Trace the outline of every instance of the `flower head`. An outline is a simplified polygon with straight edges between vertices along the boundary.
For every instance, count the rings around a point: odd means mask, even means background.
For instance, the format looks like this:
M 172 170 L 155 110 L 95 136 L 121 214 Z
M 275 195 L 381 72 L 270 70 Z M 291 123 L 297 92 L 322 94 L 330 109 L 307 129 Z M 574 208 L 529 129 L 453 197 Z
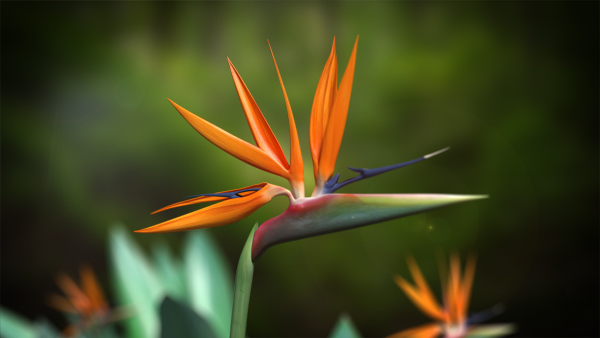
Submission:
M 337 60 L 334 41 L 331 52 L 318 82 L 311 113 L 309 138 L 315 181 L 315 188 L 310 198 L 305 198 L 303 163 L 296 126 L 286 91 L 274 55 L 271 51 L 282 90 L 288 117 L 290 137 L 290 161 L 287 160 L 274 134 L 238 72 L 228 58 L 229 65 L 238 96 L 256 145 L 251 144 L 225 131 L 169 100 L 190 125 L 211 143 L 238 159 L 259 169 L 288 179 L 292 191 L 267 183 L 257 184 L 244 188 L 209 194 L 196 195 L 189 199 L 166 207 L 158 211 L 185 205 L 207 202 L 219 202 L 205 208 L 138 231 L 147 233 L 181 231 L 220 226 L 238 221 L 246 217 L 276 196 L 285 195 L 290 199 L 290 207 L 282 214 L 261 225 L 254 236 L 253 259 L 261 255 L 266 249 L 274 244 L 375 223 L 451 204 L 485 197 L 483 196 L 439 195 L 430 194 L 384 195 L 335 194 L 336 190 L 348 184 L 414 163 L 421 161 L 441 152 L 436 152 L 407 162 L 374 169 L 349 168 L 360 175 L 343 182 L 338 182 L 339 174 L 334 175 L 336 161 L 343 137 L 351 95 L 357 51 L 357 38 L 339 87 L 337 83 Z
M 489 310 L 468 316 L 468 310 L 475 269 L 476 260 L 474 256 L 469 256 L 462 276 L 459 257 L 455 255 L 450 258 L 449 274 L 442 266 L 439 271 L 442 276 L 442 306 L 438 303 L 413 257 L 409 257 L 407 261 L 414 283 L 410 283 L 400 276 L 396 276 L 394 280 L 412 302 L 425 314 L 437 322 L 405 330 L 392 335 L 387 338 L 406 338 L 410 337 L 425 338 L 432 338 L 442 335 L 446 338 L 472 337 L 485 335 L 489 337 L 502 336 L 511 333 L 513 329 L 511 325 L 506 324 L 496 325 L 472 325 L 490 318 L 502 311 L 499 305 Z M 447 281 L 444 285 L 443 278 L 447 275 Z
M 77 325 L 68 327 L 66 331 L 73 333 L 77 332 L 79 329 L 104 324 L 108 322 L 110 312 L 109 307 L 102 290 L 93 271 L 90 267 L 86 266 L 80 269 L 81 286 L 78 286 L 67 274 L 60 274 L 57 278 L 57 283 L 65 295 L 65 296 L 54 294 L 49 297 L 49 305 L 62 312 L 74 315 L 79 319 Z

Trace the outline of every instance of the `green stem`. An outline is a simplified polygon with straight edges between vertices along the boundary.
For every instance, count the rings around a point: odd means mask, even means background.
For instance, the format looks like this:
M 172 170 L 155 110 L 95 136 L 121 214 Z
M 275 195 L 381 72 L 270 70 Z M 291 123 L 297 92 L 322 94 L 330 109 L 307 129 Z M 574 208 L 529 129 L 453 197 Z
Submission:
M 258 221 L 254 226 L 244 246 L 238 264 L 235 279 L 235 283 L 233 309 L 231 325 L 230 338 L 245 338 L 247 319 L 248 310 L 251 291 L 254 267 L 252 260 L 252 246 L 254 234 L 258 226 Z

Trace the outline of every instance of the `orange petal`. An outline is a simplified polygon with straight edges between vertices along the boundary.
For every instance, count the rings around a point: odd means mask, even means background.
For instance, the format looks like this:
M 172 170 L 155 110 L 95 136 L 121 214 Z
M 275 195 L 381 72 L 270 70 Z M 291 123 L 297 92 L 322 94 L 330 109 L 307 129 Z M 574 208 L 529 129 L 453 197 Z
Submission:
M 85 266 L 81 268 L 80 273 L 82 286 L 85 293 L 91 302 L 92 306 L 95 311 L 103 311 L 107 309 L 107 303 L 101 288 L 93 271 L 90 266 Z
M 289 168 L 286 158 L 277 140 L 252 96 L 236 69 L 228 58 L 229 65 L 237 92 L 244 112 L 257 146 L 268 154 L 282 166 L 287 169 Z
M 77 313 L 77 309 L 64 297 L 59 295 L 53 294 L 51 294 L 47 299 L 47 304 L 57 310 L 67 313 Z
M 434 310 L 436 314 L 434 318 L 438 319 L 443 318 L 443 312 L 440 306 L 428 285 L 419 268 L 416 262 L 413 257 L 409 256 L 407 259 L 407 264 L 408 266 L 414 281 L 419 291 L 419 294 L 422 302 L 426 303 L 429 308 Z
M 175 203 L 155 211 L 150 214 L 154 214 L 166 210 L 173 208 L 189 205 L 208 202 L 221 201 L 229 199 L 228 197 L 212 196 L 199 196 L 190 199 Z M 261 183 L 238 189 L 231 190 L 219 192 L 217 193 L 223 193 L 254 188 L 260 188 L 264 187 L 267 183 Z M 241 196 L 245 196 L 250 195 L 257 191 L 248 191 L 240 193 Z
M 433 323 L 432 324 L 428 324 L 409 329 L 396 333 L 387 337 L 388 338 L 433 338 L 437 336 L 442 333 L 441 327 L 437 324 Z
M 77 337 L 79 334 L 80 330 L 77 325 L 71 324 L 72 325 L 68 325 L 61 333 L 61 336 L 66 337 Z
M 396 283 L 405 293 L 414 304 L 422 311 L 427 315 L 434 319 L 442 321 L 444 320 L 443 314 L 439 306 L 436 301 L 425 295 L 401 277 L 397 275 L 394 279 Z
M 448 304 L 446 305 L 452 322 L 458 322 L 462 306 L 462 300 L 460 296 L 460 291 L 461 285 L 460 278 L 461 280 L 460 271 L 460 261 L 457 255 L 453 254 L 450 259 L 450 274 L 448 282 Z
M 463 306 L 461 310 L 460 318 L 459 319 L 465 321 L 467 316 L 470 299 L 476 264 L 476 256 L 469 256 L 466 263 L 465 268 L 461 290 L 462 296 Z
M 297 131 L 291 107 L 274 55 L 269 42 L 268 42 L 279 79 L 284 97 L 288 116 L 290 136 L 290 182 L 295 199 L 304 197 L 304 170 L 299 140 Z
M 230 199 L 187 214 L 159 224 L 140 230 L 134 231 L 140 233 L 159 233 L 185 231 L 190 230 L 214 227 L 220 226 L 236 222 L 248 216 L 270 200 L 275 196 L 284 194 L 289 195 L 289 191 L 281 187 L 273 185 L 267 183 L 262 189 L 253 194 L 243 197 Z
M 337 90 L 337 61 L 335 47 L 335 37 L 334 39 L 331 51 L 318 83 L 313 102 L 310 119 L 309 137 L 315 180 L 317 180 L 318 170 L 323 137 L 327 126 L 330 112 L 334 102 Z
M 342 140 L 349 106 L 352 87 L 358 39 L 357 37 L 349 62 L 342 79 L 333 104 L 325 132 L 319 162 L 317 182 L 324 184 L 333 174 L 335 167 L 336 160 L 338 155 Z
M 89 315 L 91 312 L 91 303 L 89 299 L 85 294 L 75 283 L 70 277 L 64 274 L 62 274 L 57 277 L 57 284 L 68 297 L 69 301 L 78 312 L 85 315 Z
M 283 166 L 276 160 L 271 157 L 268 153 L 253 145 L 236 137 L 192 113 L 175 103 L 169 99 L 169 100 L 178 111 L 199 133 L 216 146 L 242 161 L 262 170 L 266 171 L 285 178 L 289 177 L 287 168 Z

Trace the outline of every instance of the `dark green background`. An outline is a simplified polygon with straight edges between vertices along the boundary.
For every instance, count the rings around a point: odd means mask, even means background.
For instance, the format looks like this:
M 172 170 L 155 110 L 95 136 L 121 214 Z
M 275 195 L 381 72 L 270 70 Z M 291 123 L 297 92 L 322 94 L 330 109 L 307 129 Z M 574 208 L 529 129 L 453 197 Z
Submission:
M 247 334 L 260 337 L 315 337 L 327 335 L 340 312 L 349 312 L 364 336 L 384 336 L 428 321 L 392 282 L 392 274 L 409 275 L 403 257 L 414 254 L 431 284 L 438 289 L 436 251 L 478 252 L 479 258 L 471 308 L 477 312 L 503 301 L 508 311 L 492 321 L 518 323 L 520 336 L 598 336 L 599 205 L 598 182 L 598 2 L 180 2 L 1 2 L 2 84 L 2 304 L 30 318 L 45 315 L 62 327 L 62 317 L 44 304 L 44 296 L 56 290 L 53 279 L 59 270 L 74 274 L 80 264 L 90 262 L 111 294 L 106 258 L 106 238 L 111 223 L 121 221 L 134 231 L 196 208 L 149 216 L 152 211 L 190 195 L 238 188 L 264 181 L 287 186 L 284 180 L 260 171 L 225 154 L 198 135 L 169 104 L 167 97 L 237 136 L 251 140 L 227 66 L 228 55 L 250 89 L 286 152 L 289 147 L 285 107 L 266 41 L 271 41 L 294 112 L 303 148 L 308 192 L 313 188 L 308 139 L 308 120 L 315 88 L 335 35 L 341 76 L 356 36 L 360 35 L 352 99 L 344 139 L 337 164 L 343 178 L 351 177 L 346 166 L 371 168 L 408 160 L 450 145 L 453 150 L 429 161 L 346 187 L 341 192 L 370 193 L 442 193 L 489 194 L 492 198 L 364 228 L 285 244 L 269 250 L 257 264 Z M 233 268 L 251 226 L 276 215 L 286 208 L 286 199 L 278 198 L 242 222 L 209 230 L 223 247 Z M 134 236 L 147 247 L 164 238 L 177 250 L 185 233 Z

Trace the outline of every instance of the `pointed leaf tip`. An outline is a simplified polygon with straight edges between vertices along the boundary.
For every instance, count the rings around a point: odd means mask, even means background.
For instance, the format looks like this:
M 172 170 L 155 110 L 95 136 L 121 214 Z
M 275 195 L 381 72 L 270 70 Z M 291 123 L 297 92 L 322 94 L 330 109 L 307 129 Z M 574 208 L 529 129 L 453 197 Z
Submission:
M 329 336 L 329 338 L 362 338 L 358 330 L 352 321 L 349 315 L 345 313 L 339 317 L 337 322 L 335 326 Z

